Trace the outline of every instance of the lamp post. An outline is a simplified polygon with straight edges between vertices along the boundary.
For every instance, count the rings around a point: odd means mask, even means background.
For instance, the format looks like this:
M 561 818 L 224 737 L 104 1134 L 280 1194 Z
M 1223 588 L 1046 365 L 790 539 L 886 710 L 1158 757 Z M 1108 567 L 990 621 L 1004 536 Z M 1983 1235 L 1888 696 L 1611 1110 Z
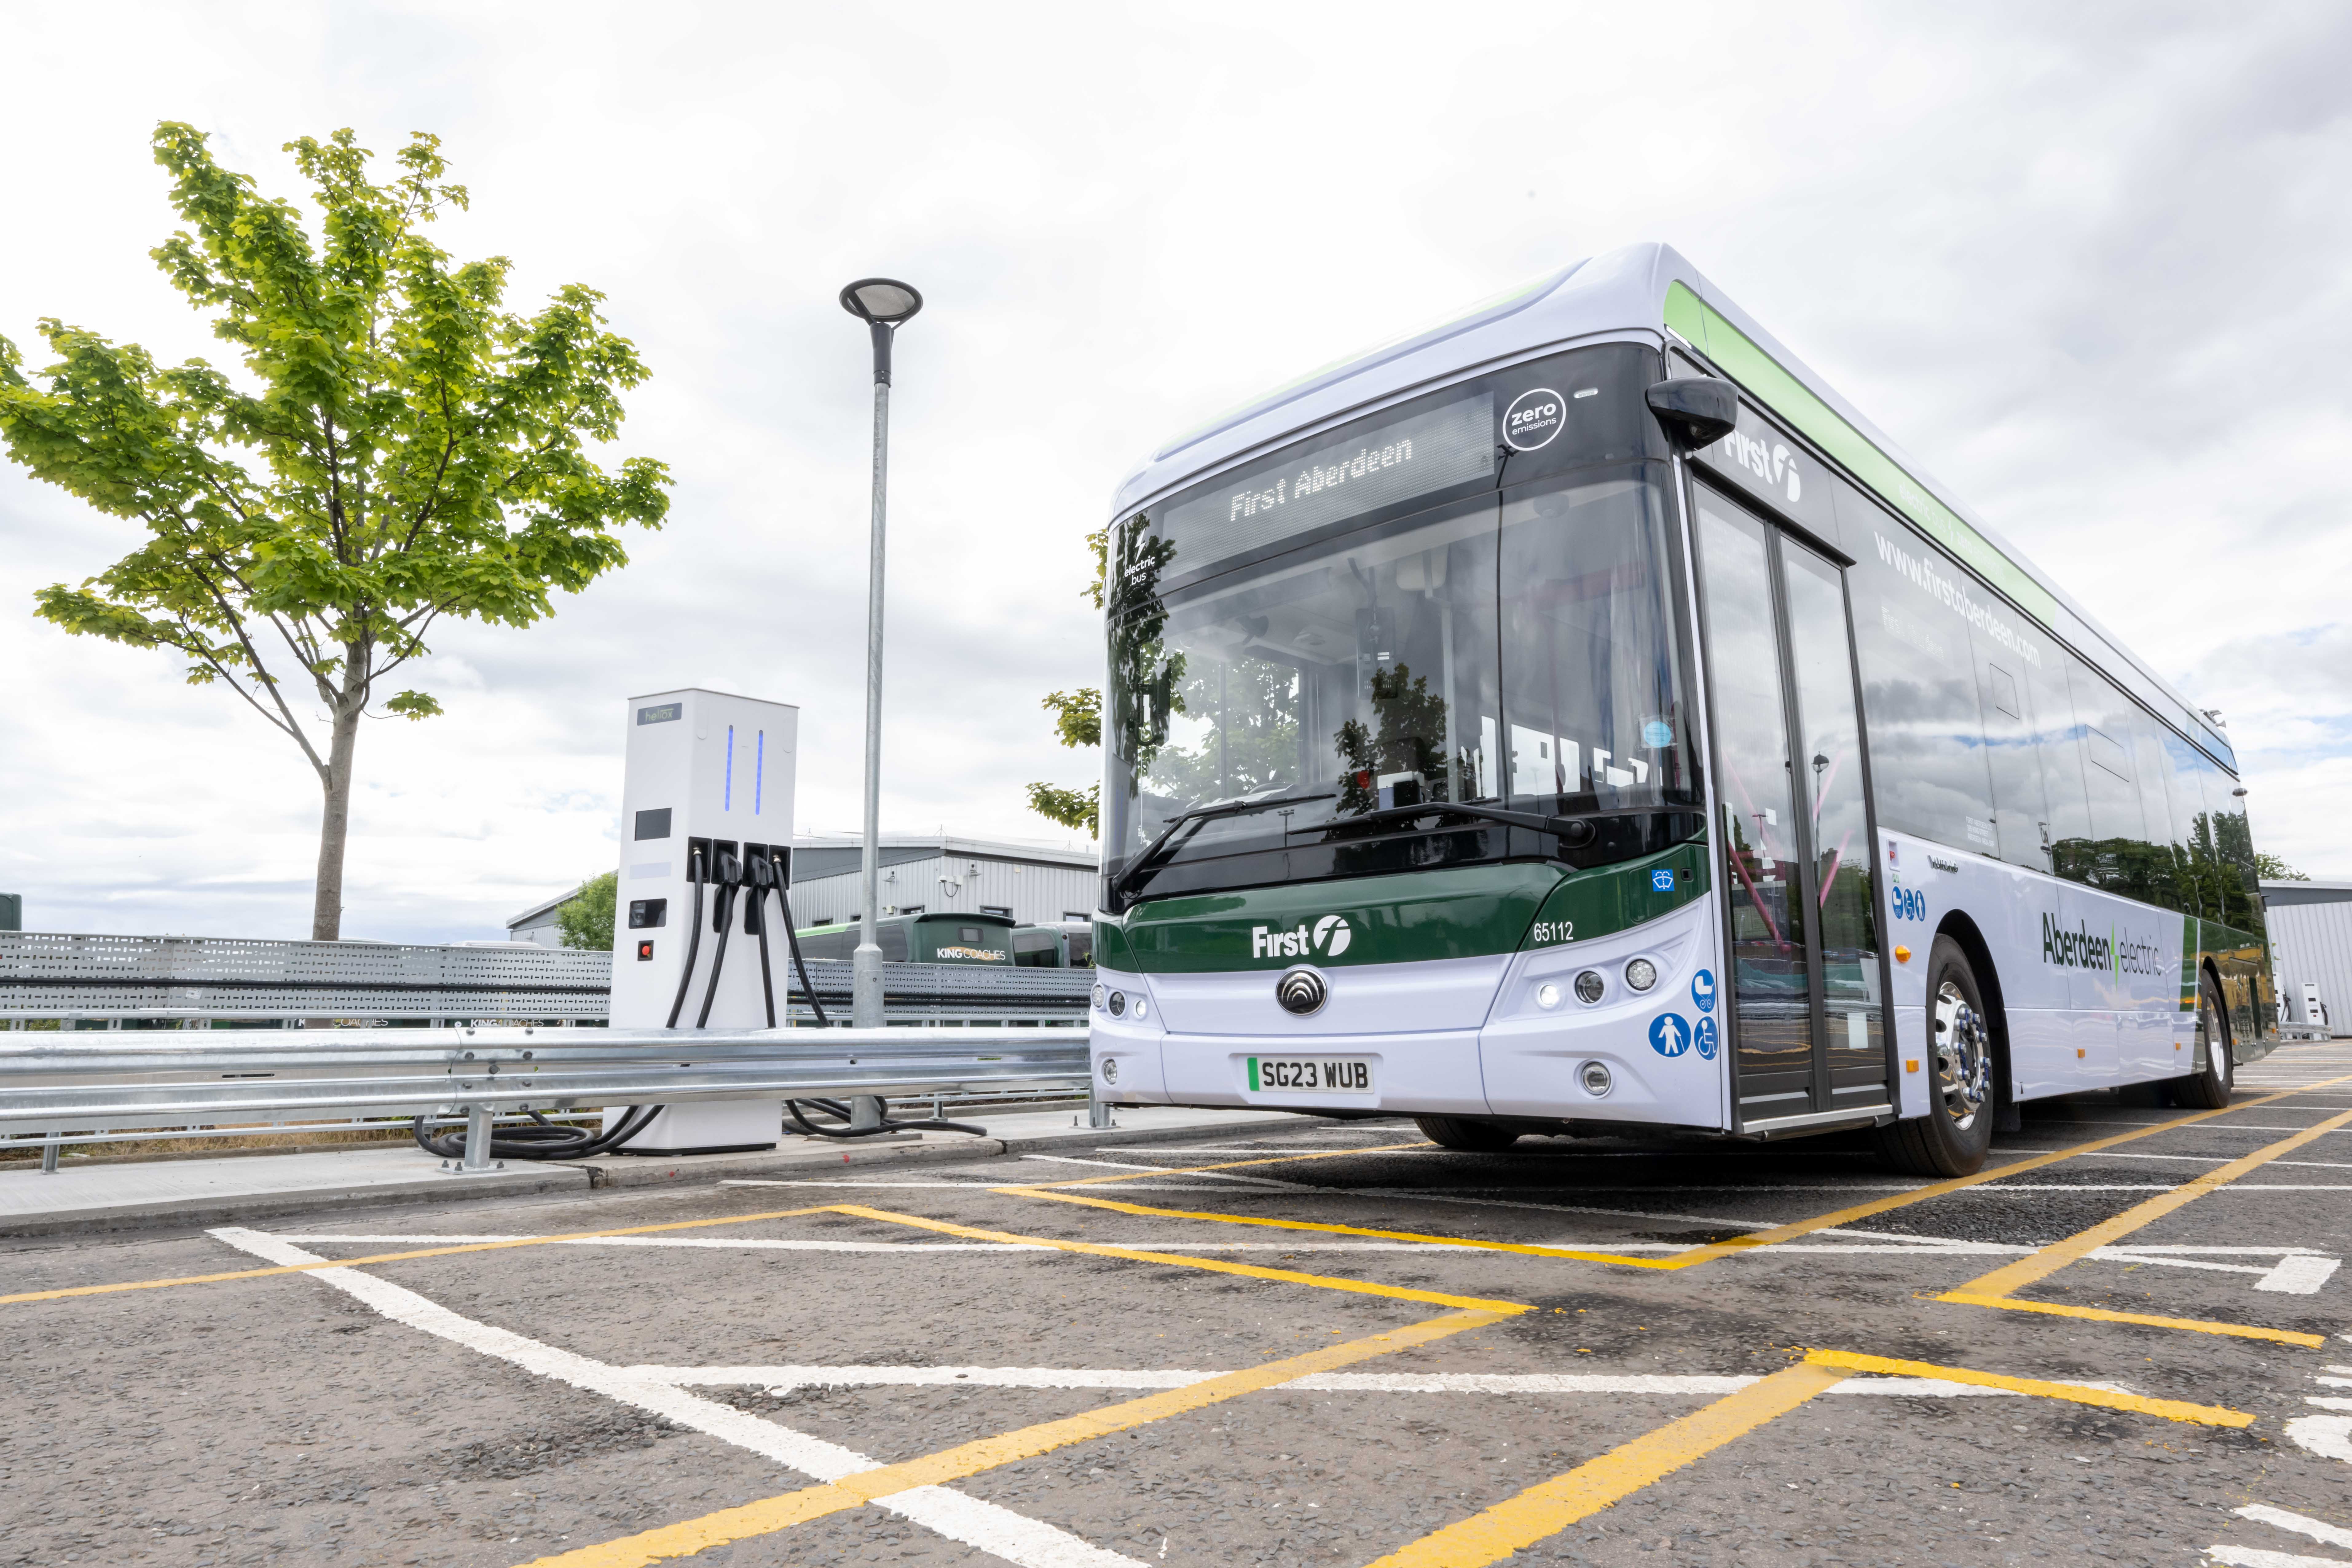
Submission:
M 920 310 L 922 299 L 915 289 L 894 279 L 864 279 L 845 286 L 839 296 L 843 308 L 868 324 L 873 349 L 874 409 L 865 753 L 861 923 L 859 942 L 853 953 L 852 1023 L 856 1028 L 881 1027 L 885 1022 L 882 958 L 877 939 L 879 870 L 878 822 L 888 404 L 891 379 L 891 348 L 896 329 Z M 853 1125 L 878 1124 L 883 1107 L 873 1096 L 855 1098 Z

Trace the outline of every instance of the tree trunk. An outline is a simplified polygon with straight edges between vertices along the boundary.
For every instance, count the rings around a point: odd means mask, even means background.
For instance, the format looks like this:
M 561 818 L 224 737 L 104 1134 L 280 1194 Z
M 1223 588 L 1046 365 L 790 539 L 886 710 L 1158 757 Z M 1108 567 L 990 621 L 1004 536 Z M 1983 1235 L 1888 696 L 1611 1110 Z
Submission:
M 334 717 L 328 763 L 320 779 L 324 796 L 315 889 L 312 941 L 340 940 L 344 868 L 356 736 L 362 710 L 355 705 L 338 711 Z

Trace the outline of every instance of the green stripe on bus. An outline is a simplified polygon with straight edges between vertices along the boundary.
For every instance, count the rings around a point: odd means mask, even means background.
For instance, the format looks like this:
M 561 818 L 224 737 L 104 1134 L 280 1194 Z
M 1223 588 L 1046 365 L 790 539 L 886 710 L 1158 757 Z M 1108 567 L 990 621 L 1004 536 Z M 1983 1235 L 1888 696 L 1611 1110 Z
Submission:
M 2049 627 L 2060 618 L 2058 604 L 2047 590 L 1917 481 L 1684 283 L 1670 284 L 1664 309 L 1664 324 L 1702 351 L 1768 407 L 1788 420 L 1919 528 Z
M 1259 1071 L 1259 1058 L 1250 1058 L 1247 1061 L 1248 1088 L 1251 1092 L 1256 1092 L 1260 1090 Z

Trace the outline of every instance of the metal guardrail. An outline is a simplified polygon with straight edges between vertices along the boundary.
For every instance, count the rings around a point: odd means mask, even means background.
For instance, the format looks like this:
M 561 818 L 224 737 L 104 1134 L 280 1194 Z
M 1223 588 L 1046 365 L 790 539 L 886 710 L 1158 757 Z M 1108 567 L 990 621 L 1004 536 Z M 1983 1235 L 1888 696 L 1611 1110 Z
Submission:
M 179 1023 L 335 1020 L 454 1022 L 601 1020 L 608 1016 L 612 954 L 516 944 L 478 946 L 266 941 L 257 939 L 0 932 L 0 1017 L 19 1030 L 26 1021 Z M 894 1024 L 1085 1018 L 1092 971 L 886 963 L 886 1017 Z M 848 1011 L 851 965 L 847 961 L 812 961 L 808 975 L 823 1003 Z M 794 986 L 788 1007 L 796 1020 L 814 1021 L 808 997 Z
M 1069 1089 L 1090 1081 L 1087 1031 L 1067 1026 L 727 1031 L 562 1028 L 352 1029 L 317 1034 L 208 1037 L 201 1046 L 180 1036 L 19 1034 L 0 1037 L 0 1133 L 89 1131 L 340 1114 L 378 1117 L 535 1109 L 543 1110 L 740 1098 L 924 1095 L 980 1089 Z

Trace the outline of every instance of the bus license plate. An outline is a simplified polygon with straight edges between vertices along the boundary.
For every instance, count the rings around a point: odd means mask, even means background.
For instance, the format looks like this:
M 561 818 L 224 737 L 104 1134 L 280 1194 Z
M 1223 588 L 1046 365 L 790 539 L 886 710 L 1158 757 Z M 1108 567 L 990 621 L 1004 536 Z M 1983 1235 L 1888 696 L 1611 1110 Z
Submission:
M 1247 1061 L 1248 1087 L 1254 1092 L 1370 1093 L 1373 1087 L 1372 1061 L 1368 1058 L 1248 1058 Z

